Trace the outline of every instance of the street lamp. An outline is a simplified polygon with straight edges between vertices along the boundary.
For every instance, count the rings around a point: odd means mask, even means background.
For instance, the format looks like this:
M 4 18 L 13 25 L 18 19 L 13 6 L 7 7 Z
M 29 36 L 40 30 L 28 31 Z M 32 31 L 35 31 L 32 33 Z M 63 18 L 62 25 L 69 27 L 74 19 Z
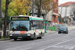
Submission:
M 34 16 L 34 0 L 32 0 L 32 16 Z
M 68 23 L 66 22 L 67 20 L 67 8 L 66 6 L 65 13 L 65 23 Z

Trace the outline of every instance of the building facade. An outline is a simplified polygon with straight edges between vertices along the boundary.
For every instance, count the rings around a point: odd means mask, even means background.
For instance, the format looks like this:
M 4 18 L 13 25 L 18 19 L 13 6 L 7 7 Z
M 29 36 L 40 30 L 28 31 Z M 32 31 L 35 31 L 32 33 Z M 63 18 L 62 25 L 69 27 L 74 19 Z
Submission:
M 57 7 L 49 11 L 46 16 L 47 26 L 58 24 L 58 15 L 59 17 L 58 10 L 58 0 L 54 0 L 54 3 L 57 4 Z
M 57 7 L 53 9 L 53 11 L 52 22 L 54 25 L 59 23 L 58 18 L 59 14 L 58 13 L 58 0 L 53 0 L 55 1 L 53 2 L 57 4 Z
M 64 18 L 64 22 L 69 23 L 67 24 L 72 23 L 73 23 L 73 19 L 75 16 L 75 2 L 68 2 L 64 3 L 60 5 L 59 6 L 59 14 L 61 14 L 61 17 Z

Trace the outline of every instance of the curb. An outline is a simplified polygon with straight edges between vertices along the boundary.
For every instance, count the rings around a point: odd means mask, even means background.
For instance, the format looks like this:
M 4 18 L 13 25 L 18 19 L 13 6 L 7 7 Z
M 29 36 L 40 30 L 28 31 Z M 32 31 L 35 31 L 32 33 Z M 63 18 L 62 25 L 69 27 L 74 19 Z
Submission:
M 51 34 L 57 32 L 56 30 L 55 32 L 44 33 L 47 34 Z
M 5 39 L 0 39 L 0 41 L 4 41 L 9 40 L 11 39 L 9 38 Z
M 51 34 L 57 32 L 56 30 L 55 32 L 49 33 L 47 34 Z

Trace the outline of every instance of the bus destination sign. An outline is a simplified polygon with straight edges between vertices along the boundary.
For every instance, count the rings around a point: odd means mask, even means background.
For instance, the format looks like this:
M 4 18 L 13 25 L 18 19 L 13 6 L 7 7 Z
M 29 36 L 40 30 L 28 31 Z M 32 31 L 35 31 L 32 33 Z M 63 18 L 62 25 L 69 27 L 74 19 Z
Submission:
M 29 20 L 29 17 L 11 17 L 11 20 Z

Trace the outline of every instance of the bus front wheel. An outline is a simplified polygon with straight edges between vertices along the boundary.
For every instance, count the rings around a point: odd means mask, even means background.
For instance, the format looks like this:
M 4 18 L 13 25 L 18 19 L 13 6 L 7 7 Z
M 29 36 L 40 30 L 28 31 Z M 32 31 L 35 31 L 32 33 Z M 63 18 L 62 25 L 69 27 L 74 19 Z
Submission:
M 14 39 L 14 41 L 17 41 L 17 39 Z
M 32 39 L 31 37 L 32 40 L 36 39 L 36 36 L 35 32 Z

